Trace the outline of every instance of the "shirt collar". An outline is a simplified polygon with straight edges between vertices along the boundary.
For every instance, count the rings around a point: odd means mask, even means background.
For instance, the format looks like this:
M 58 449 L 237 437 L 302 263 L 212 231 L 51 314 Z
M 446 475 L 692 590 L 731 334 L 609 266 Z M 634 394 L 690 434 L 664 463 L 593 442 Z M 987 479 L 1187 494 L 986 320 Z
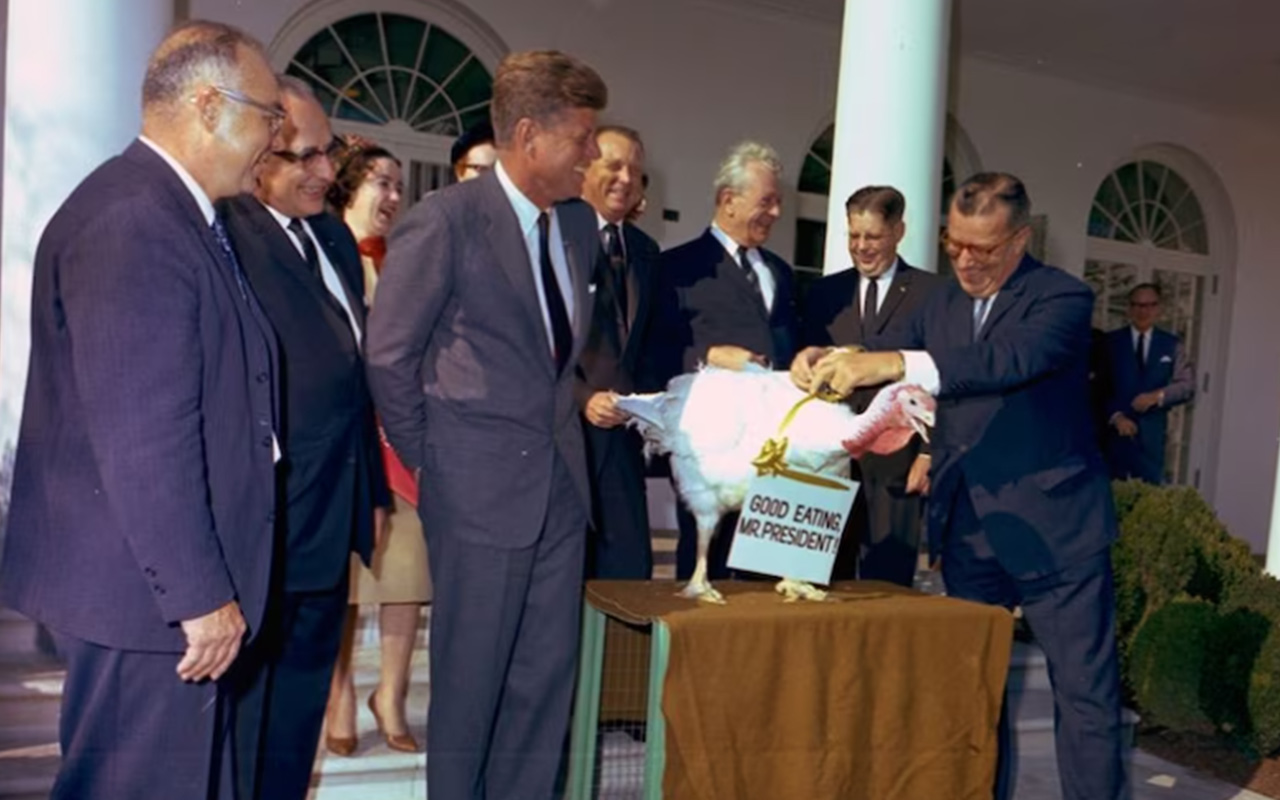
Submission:
M 211 200 L 203 189 L 189 172 L 176 159 L 157 143 L 145 136 L 140 135 L 139 140 L 149 147 L 163 159 L 177 174 L 197 203 L 208 225 L 212 225 L 215 218 L 215 211 Z
M 258 200 L 283 229 L 287 231 L 292 218 L 285 215 L 273 207 L 259 199 Z M 303 226 L 309 235 L 315 235 L 305 218 L 299 218 Z
M 713 221 L 709 229 L 713 236 L 717 239 L 730 255 L 736 258 L 739 250 L 742 246 L 738 244 Z M 748 253 L 755 248 L 746 247 Z
M 516 214 L 522 235 L 527 237 L 536 226 L 538 218 L 542 212 L 513 182 L 499 159 L 495 167 L 497 178 Z

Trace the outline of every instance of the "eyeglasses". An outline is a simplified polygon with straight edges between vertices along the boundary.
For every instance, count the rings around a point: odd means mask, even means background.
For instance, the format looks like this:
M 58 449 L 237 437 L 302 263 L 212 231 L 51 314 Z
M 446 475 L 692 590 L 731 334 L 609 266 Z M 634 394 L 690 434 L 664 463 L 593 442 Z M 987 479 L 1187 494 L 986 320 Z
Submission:
M 1144 309 L 1147 308 L 1156 308 L 1160 306 L 1160 301 L 1138 302 L 1131 302 L 1128 304 L 1132 308 Z
M 977 261 L 985 262 L 991 260 L 999 250 L 1021 232 L 1025 226 L 1020 226 L 1012 231 L 998 242 L 989 246 L 981 246 L 956 242 L 951 239 L 948 232 L 944 230 L 940 237 L 940 242 L 948 257 L 953 260 L 959 259 L 966 250 L 970 253 L 971 257 Z
M 463 162 L 461 165 L 463 171 L 473 171 L 479 175 L 492 169 L 492 165 L 483 163 Z
M 279 132 L 286 117 L 286 112 L 280 104 L 269 105 L 253 99 L 239 91 L 218 85 L 211 85 L 212 89 L 221 95 L 233 101 L 250 107 L 262 113 L 268 124 L 269 129 L 272 136 Z
M 337 159 L 344 147 L 342 141 L 334 139 L 326 148 L 310 147 L 300 152 L 296 152 L 289 150 L 281 150 L 271 151 L 273 155 L 291 164 L 301 164 L 304 169 L 312 169 L 318 166 L 322 159 L 331 162 Z

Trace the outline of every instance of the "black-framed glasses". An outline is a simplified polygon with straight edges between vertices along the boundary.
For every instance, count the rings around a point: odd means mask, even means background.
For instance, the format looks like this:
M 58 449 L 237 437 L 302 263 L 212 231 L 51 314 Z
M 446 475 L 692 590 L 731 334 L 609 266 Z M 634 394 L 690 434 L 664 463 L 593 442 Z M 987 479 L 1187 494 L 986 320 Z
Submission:
M 318 166 L 322 159 L 332 163 L 340 156 L 344 146 L 342 141 L 335 139 L 325 148 L 309 147 L 299 152 L 285 149 L 272 151 L 272 155 L 291 164 L 299 164 L 305 169 L 312 169 Z
M 948 231 L 944 230 L 940 237 L 940 242 L 948 257 L 953 260 L 959 259 L 966 249 L 975 260 L 984 262 L 992 259 L 998 251 L 1022 231 L 1025 226 L 1019 226 L 995 244 L 988 246 L 982 246 L 957 242 L 951 239 Z
M 233 101 L 250 107 L 262 113 L 268 124 L 269 129 L 272 136 L 279 132 L 286 117 L 286 112 L 280 104 L 272 105 L 266 104 L 256 100 L 237 90 L 217 85 L 211 85 L 212 89 L 221 95 Z

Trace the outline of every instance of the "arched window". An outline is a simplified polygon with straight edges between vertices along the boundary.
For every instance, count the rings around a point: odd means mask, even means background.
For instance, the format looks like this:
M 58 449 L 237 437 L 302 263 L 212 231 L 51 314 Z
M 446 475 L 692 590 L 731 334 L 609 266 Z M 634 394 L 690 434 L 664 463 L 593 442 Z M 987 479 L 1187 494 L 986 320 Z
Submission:
M 1187 180 L 1170 166 L 1155 160 L 1138 159 L 1120 166 L 1103 179 L 1093 198 L 1088 221 L 1088 239 L 1084 278 L 1095 291 L 1094 327 L 1107 332 L 1128 325 L 1128 292 L 1139 283 L 1154 283 L 1161 288 L 1162 302 L 1158 326 L 1179 336 L 1189 358 L 1196 367 L 1198 389 L 1206 385 L 1209 365 L 1202 362 L 1201 354 L 1212 352 L 1204 346 L 1209 307 L 1217 293 L 1216 267 L 1210 256 L 1210 231 L 1201 202 Z M 1176 483 L 1200 483 L 1193 457 L 1193 440 L 1208 435 L 1197 432 L 1195 418 L 1209 416 L 1195 411 L 1206 404 L 1201 396 L 1195 404 L 1178 406 L 1170 412 L 1165 464 L 1166 480 Z
M 358 133 L 393 151 L 404 165 L 408 197 L 410 201 L 453 180 L 448 157 L 452 142 L 460 133 L 488 116 L 492 93 L 492 72 L 508 48 L 487 25 L 464 8 L 443 0 L 380 0 L 381 11 L 369 12 L 367 0 L 331 0 L 307 5 L 284 25 L 270 48 L 275 68 L 310 83 L 329 114 L 336 133 Z
M 407 16 L 385 13 L 366 13 L 340 20 L 315 33 L 293 56 L 286 71 L 311 83 L 331 117 L 381 125 L 397 119 L 415 131 L 452 137 L 488 116 L 492 90 L 492 76 L 468 48 L 443 28 Z

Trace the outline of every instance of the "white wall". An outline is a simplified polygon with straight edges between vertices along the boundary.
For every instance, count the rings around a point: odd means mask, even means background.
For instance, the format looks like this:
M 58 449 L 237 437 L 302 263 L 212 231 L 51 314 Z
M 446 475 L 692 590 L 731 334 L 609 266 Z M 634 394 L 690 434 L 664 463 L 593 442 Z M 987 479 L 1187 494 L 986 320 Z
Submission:
M 950 109 L 972 141 L 985 168 L 1015 172 L 1026 181 L 1037 211 L 1049 215 L 1049 260 L 1079 274 L 1084 262 L 1089 204 L 1100 180 L 1144 145 L 1171 143 L 1197 154 L 1224 185 L 1238 230 L 1234 246 L 1213 251 L 1234 250 L 1234 277 L 1225 283 L 1225 331 L 1232 356 L 1215 370 L 1214 392 L 1222 392 L 1219 458 L 1210 497 L 1233 532 L 1261 551 L 1266 540 L 1280 423 L 1280 316 L 1271 309 L 1280 292 L 1280 226 L 1272 220 L 1273 177 L 1280 174 L 1275 132 L 1191 109 L 964 59 L 957 66 Z M 793 185 L 810 142 L 830 119 L 834 99 L 839 47 L 838 27 L 798 17 L 757 16 L 734 12 L 717 0 L 546 0 L 518 3 L 507 0 L 469 0 L 466 4 L 514 50 L 552 47 L 575 53 L 597 68 L 610 86 L 609 119 L 639 127 L 646 140 L 655 187 L 645 225 L 665 246 L 696 236 L 711 213 L 710 181 L 718 160 L 729 145 L 747 136 L 767 141 L 780 150 Z M 190 14 L 237 23 L 269 43 L 286 20 L 306 4 L 300 0 L 190 0 Z M 792 254 L 794 206 L 792 202 L 771 243 L 784 255 Z M 679 209 L 680 222 L 661 223 L 661 208 Z

